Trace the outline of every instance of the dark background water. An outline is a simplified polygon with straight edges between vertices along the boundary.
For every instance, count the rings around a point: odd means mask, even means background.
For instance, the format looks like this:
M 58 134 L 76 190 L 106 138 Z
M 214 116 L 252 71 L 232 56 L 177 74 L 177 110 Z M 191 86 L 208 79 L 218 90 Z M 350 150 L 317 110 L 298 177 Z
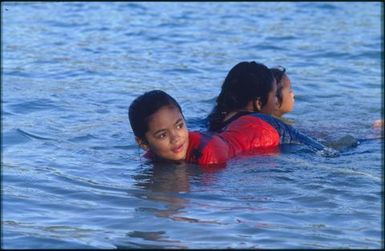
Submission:
M 84 2 L 16 3 L 2 2 L 2 248 L 343 248 L 383 248 L 383 172 L 382 167 L 383 131 L 371 127 L 374 121 L 383 117 L 383 31 L 383 4 L 378 2 L 363 3 L 249 2 L 164 3 Z M 296 95 L 296 109 L 286 117 L 295 120 L 295 126 L 321 140 L 330 141 L 349 135 L 361 140 L 358 146 L 345 149 L 338 158 L 327 158 L 298 147 L 283 149 L 281 154 L 235 158 L 223 169 L 209 170 L 192 165 L 170 166 L 153 166 L 145 162 L 135 142 L 127 117 L 127 107 L 135 97 L 150 89 L 162 89 L 174 96 L 182 105 L 190 130 L 202 129 L 205 116 L 210 112 L 223 80 L 229 69 L 237 63 L 254 60 L 270 66 L 282 65 L 286 67 Z

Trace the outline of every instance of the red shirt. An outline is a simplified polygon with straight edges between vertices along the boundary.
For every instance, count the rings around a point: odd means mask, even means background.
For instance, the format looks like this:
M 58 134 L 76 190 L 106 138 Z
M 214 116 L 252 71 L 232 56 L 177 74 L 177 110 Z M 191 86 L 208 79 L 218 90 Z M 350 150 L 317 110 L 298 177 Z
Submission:
M 263 152 L 261 150 L 274 147 L 280 145 L 280 137 L 276 129 L 262 119 L 245 115 L 232 122 L 225 128 L 223 132 L 214 134 L 213 133 L 191 132 L 189 134 L 189 145 L 186 157 L 186 161 L 196 163 L 202 165 L 223 164 L 231 158 L 242 153 Z

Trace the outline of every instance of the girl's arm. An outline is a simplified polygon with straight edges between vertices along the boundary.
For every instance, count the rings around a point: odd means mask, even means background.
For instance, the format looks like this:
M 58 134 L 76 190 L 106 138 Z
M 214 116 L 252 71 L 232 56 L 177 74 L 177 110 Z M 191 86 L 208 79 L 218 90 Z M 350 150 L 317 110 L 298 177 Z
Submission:
M 274 127 L 278 132 L 280 136 L 280 144 L 303 144 L 307 146 L 316 152 L 321 151 L 321 153 L 324 153 L 329 156 L 331 155 L 335 156 L 338 152 L 335 150 L 328 147 L 324 145 L 318 141 L 302 133 L 296 129 L 292 126 L 285 123 L 279 119 L 273 117 L 269 115 L 258 113 L 253 113 L 253 115 L 258 117 L 264 120 Z

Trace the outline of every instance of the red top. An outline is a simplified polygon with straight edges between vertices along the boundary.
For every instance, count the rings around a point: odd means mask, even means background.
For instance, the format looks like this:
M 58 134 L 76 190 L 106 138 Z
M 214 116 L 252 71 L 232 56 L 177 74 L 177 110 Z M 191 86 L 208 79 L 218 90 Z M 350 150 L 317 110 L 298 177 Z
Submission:
M 246 153 L 257 152 L 261 153 L 263 149 L 274 147 L 280 145 L 280 137 L 276 129 L 262 119 L 252 116 L 245 115 L 232 122 L 225 128 L 223 132 L 215 134 L 208 134 L 200 132 L 189 132 L 189 146 L 187 152 L 186 161 L 203 165 L 220 164 L 224 163 L 231 158 L 242 153 Z M 201 153 L 199 157 L 199 152 Z

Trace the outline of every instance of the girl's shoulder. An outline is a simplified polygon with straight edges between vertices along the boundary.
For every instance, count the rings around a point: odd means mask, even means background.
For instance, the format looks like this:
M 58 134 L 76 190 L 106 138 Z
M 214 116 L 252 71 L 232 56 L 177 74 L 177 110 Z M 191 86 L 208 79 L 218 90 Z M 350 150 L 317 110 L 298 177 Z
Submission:
M 209 165 L 222 164 L 226 162 L 229 158 L 228 147 L 227 143 L 222 140 L 216 133 L 208 132 L 200 132 L 194 131 L 189 133 L 189 145 L 186 158 L 187 161 L 197 163 L 201 165 Z
M 295 123 L 295 121 L 294 120 L 282 117 L 274 116 L 273 114 L 273 117 L 285 123 L 286 124 L 290 125 L 294 125 Z

